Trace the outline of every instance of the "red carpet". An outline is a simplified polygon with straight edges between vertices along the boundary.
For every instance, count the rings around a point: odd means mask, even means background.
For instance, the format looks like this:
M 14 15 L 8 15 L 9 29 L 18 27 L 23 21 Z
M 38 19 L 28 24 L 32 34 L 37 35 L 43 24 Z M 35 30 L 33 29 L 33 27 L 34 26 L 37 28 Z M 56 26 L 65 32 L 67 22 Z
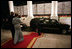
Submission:
M 13 44 L 13 40 L 11 40 L 5 43 L 5 44 L 0 47 L 3 48 L 27 48 L 28 45 L 34 37 L 38 37 L 38 33 L 36 33 L 32 32 L 32 33 L 28 35 L 24 35 L 24 41 L 21 42 L 16 44 L 16 45 Z

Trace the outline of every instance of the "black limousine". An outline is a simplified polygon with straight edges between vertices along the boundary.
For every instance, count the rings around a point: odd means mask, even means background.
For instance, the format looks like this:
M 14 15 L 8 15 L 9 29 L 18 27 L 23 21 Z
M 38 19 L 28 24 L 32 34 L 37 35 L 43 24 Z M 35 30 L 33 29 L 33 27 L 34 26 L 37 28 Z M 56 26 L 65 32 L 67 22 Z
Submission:
M 32 19 L 30 23 L 30 27 L 35 31 L 38 31 L 38 33 L 43 32 L 55 32 L 62 33 L 66 34 L 68 31 L 70 27 L 71 26 L 67 24 L 63 24 L 54 19 L 42 18 L 36 18 Z

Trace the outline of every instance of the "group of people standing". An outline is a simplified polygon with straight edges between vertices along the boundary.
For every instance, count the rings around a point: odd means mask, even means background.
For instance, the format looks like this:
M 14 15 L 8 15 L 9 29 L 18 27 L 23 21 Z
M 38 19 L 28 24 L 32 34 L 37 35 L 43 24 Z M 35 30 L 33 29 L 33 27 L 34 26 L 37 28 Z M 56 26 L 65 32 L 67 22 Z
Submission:
M 16 43 L 23 41 L 24 39 L 21 29 L 21 25 L 19 25 L 24 23 L 20 20 L 20 17 L 17 13 L 11 12 L 10 19 L 9 17 L 10 28 L 12 35 L 13 41 L 14 39 L 14 44 L 18 44 Z
M 21 25 L 19 24 L 23 24 L 23 23 L 20 18 L 20 17 L 17 13 L 11 12 L 11 14 L 9 18 L 10 30 L 11 30 L 13 41 L 14 39 L 14 44 L 18 44 L 16 43 L 23 41 L 24 39 L 21 29 Z M 37 33 L 40 35 L 40 32 Z

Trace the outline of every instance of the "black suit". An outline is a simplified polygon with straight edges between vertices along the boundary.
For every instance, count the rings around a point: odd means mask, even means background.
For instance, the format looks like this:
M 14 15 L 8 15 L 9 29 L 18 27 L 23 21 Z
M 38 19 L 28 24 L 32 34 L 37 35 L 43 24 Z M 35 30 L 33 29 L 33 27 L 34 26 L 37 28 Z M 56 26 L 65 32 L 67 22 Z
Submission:
M 12 34 L 12 38 L 14 39 L 15 29 L 14 30 L 14 25 L 12 24 L 12 20 L 14 16 L 12 14 L 9 18 L 10 29 Z

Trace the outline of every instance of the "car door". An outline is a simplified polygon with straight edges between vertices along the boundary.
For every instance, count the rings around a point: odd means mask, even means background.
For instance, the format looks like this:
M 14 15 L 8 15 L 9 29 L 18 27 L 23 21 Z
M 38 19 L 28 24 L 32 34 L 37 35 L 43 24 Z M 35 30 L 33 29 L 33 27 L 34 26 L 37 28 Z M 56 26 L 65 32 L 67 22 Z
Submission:
M 59 30 L 59 24 L 57 20 L 53 19 L 51 19 L 50 22 L 51 23 L 50 28 L 53 30 Z

